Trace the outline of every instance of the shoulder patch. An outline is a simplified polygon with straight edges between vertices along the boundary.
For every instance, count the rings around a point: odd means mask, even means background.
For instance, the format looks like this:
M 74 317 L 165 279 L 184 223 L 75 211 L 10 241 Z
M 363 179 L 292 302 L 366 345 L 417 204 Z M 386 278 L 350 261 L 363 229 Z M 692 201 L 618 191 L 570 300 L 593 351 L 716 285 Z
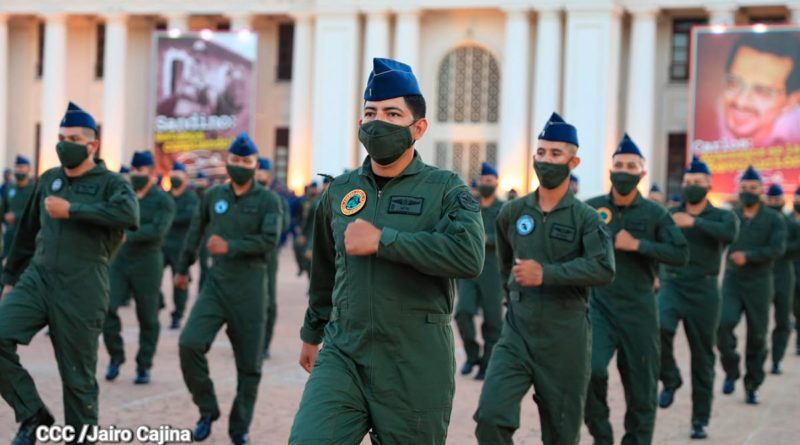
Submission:
M 535 221 L 532 216 L 528 214 L 520 215 L 515 224 L 517 233 L 522 236 L 526 236 L 533 232 L 535 228 Z
M 480 212 L 480 205 L 476 198 L 468 191 L 463 191 L 458 194 L 458 199 L 463 208 L 469 211 L 476 212 Z
M 613 214 L 612 214 L 611 210 L 605 207 L 601 207 L 596 209 L 597 214 L 599 215 L 601 219 L 605 224 L 609 224 L 613 218 Z

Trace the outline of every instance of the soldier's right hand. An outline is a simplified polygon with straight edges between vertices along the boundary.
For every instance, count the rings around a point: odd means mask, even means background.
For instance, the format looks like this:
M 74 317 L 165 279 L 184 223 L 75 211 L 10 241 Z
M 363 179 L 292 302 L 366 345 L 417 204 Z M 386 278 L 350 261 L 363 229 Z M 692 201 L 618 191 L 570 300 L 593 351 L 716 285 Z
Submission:
M 13 286 L 9 284 L 5 284 L 2 291 L 2 297 L 5 297 L 13 288 Z
M 298 235 L 298 245 L 301 246 L 305 246 L 305 245 L 307 241 L 305 236 L 300 235 L 299 237 Z
M 5 222 L 8 224 L 14 224 L 16 220 L 15 216 L 13 212 L 7 212 L 4 217 Z
M 524 287 L 537 287 L 542 285 L 543 281 L 543 267 L 539 262 L 529 259 L 515 259 L 515 265 L 512 269 L 512 273 L 517 283 Z
M 303 342 L 300 355 L 299 362 L 300 366 L 310 374 L 315 362 L 321 346 Z
M 177 274 L 174 278 L 174 286 L 179 289 L 184 290 L 188 287 L 188 276 L 183 274 Z

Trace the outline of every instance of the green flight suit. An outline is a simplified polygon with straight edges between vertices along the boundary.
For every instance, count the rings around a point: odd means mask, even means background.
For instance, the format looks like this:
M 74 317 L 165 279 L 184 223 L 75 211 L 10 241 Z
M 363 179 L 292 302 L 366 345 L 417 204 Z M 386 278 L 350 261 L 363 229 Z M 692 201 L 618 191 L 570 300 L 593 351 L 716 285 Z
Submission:
M 299 270 L 299 274 L 306 273 L 310 273 L 310 263 L 305 255 L 309 248 L 310 240 L 313 235 L 312 228 L 313 230 L 314 211 L 319 198 L 311 195 L 307 195 L 302 202 L 300 213 L 298 220 L 298 225 L 295 229 L 296 231 L 293 238 L 293 245 L 295 256 Z M 301 245 L 300 239 L 303 237 L 304 241 Z
M 3 252 L 2 258 L 7 257 L 13 241 L 17 228 L 19 222 L 28 200 L 33 194 L 35 187 L 35 182 L 30 178 L 26 187 L 19 187 L 18 184 L 9 184 L 5 191 L 3 198 L 3 206 L 2 211 L 4 216 L 8 212 L 13 212 L 16 222 L 13 224 L 5 224 L 5 231 L 3 234 L 2 252 Z
M 278 196 L 254 182 L 251 189 L 237 198 L 230 184 L 214 186 L 206 191 L 190 226 L 178 272 L 184 275 L 196 258 L 201 245 L 210 235 L 218 235 L 228 243 L 229 253 L 222 255 L 212 255 L 213 263 L 205 283 L 193 307 L 179 339 L 180 362 L 184 380 L 202 416 L 218 417 L 220 412 L 209 370 L 206 355 L 223 324 L 233 349 L 237 372 L 237 392 L 230 415 L 228 432 L 232 436 L 247 432 L 251 423 L 261 374 L 261 356 L 265 331 L 267 258 L 278 243 L 282 214 Z
M 455 312 L 455 319 L 464 347 L 468 362 L 472 364 L 480 364 L 482 370 L 488 369 L 492 349 L 499 339 L 502 328 L 502 307 L 504 292 L 495 248 L 496 244 L 496 219 L 505 201 L 496 198 L 489 207 L 481 207 L 481 214 L 485 232 L 485 259 L 481 275 L 475 279 L 465 279 L 459 280 L 457 285 L 458 295 Z M 480 354 L 480 346 L 477 341 L 474 319 L 480 309 L 483 315 L 483 323 L 481 327 L 481 331 L 484 342 L 483 355 Z
M 479 205 L 461 179 L 452 172 L 427 166 L 416 152 L 411 164 L 379 190 L 372 170 L 369 156 L 360 168 L 336 178 L 325 193 L 315 214 L 309 305 L 301 332 L 302 341 L 311 344 L 324 343 L 305 388 L 289 439 L 291 445 L 321 444 L 358 445 L 369 431 L 373 445 L 445 444 L 455 387 L 454 343 L 450 325 L 455 287 L 454 278 L 478 277 L 484 260 L 484 236 Z M 358 217 L 382 230 L 377 254 L 368 256 L 349 256 L 344 247 L 344 231 Z
M 185 239 L 194 214 L 199 203 L 199 199 L 197 195 L 190 190 L 186 189 L 178 196 L 169 194 L 174 203 L 175 211 L 175 215 L 170 228 L 163 245 L 164 267 L 170 267 L 174 276 L 179 263 Z M 171 315 L 173 321 L 180 321 L 183 316 L 188 298 L 188 289 L 180 289 L 173 286 L 173 295 L 174 309 Z
M 138 231 L 129 231 L 110 268 L 110 302 L 104 325 L 103 333 L 104 343 L 112 361 L 121 364 L 125 362 L 124 342 L 121 334 L 122 326 L 118 311 L 123 302 L 132 296 L 136 306 L 136 313 L 139 326 L 139 350 L 136 357 L 137 373 L 151 369 L 157 345 L 160 329 L 158 317 L 161 299 L 160 292 L 163 274 L 163 260 L 162 245 L 175 214 L 175 206 L 170 196 L 155 185 L 139 200 L 140 224 Z
M 686 240 L 665 208 L 639 195 L 628 207 L 616 207 L 610 193 L 586 201 L 605 219 L 614 240 L 623 228 L 640 241 L 638 252 L 615 250 L 616 276 L 612 285 L 593 288 L 590 300 L 590 316 L 592 327 L 592 340 L 591 379 L 586 404 L 585 422 L 597 445 L 613 444 L 613 435 L 607 402 L 608 366 L 615 352 L 624 389 L 626 404 L 624 445 L 642 445 L 651 443 L 655 423 L 660 352 L 660 335 L 654 286 L 659 263 L 681 266 L 688 262 L 689 252 Z
M 739 364 L 740 356 L 736 350 L 737 340 L 734 331 L 740 320 L 743 311 L 746 315 L 747 325 L 746 363 L 745 386 L 747 390 L 756 390 L 763 382 L 765 376 L 763 366 L 768 355 L 767 342 L 769 311 L 772 302 L 774 289 L 773 276 L 774 262 L 784 254 L 786 238 L 786 225 L 781 214 L 761 204 L 754 218 L 745 220 L 741 208 L 735 211 L 740 223 L 740 232 L 738 238 L 729 248 L 730 254 L 741 250 L 747 257 L 745 266 L 737 266 L 729 259 L 726 266 L 722 291 L 723 298 L 720 324 L 718 334 L 718 346 L 722 366 L 728 379 L 737 380 L 740 376 Z
M 53 168 L 43 173 L 19 221 L 17 235 L 6 263 L 2 279 L 3 284 L 15 285 L 13 290 L 0 301 L 0 394 L 13 409 L 18 422 L 27 419 L 44 406 L 30 375 L 21 365 L 16 350 L 18 344 L 27 345 L 38 331 L 48 325 L 63 388 L 65 423 L 75 427 L 98 424 L 98 386 L 95 378 L 98 344 L 108 306 L 109 288 L 108 271 L 110 262 L 122 240 L 124 231 L 138 227 L 139 215 L 136 197 L 130 185 L 100 162 L 93 169 L 78 177 L 68 178 L 62 168 Z M 69 219 L 55 219 L 49 216 L 44 203 L 48 196 L 58 196 L 70 202 Z
M 211 258 L 208 252 L 206 245 L 207 238 L 204 239 L 201 245 L 198 257 L 198 262 L 200 267 L 198 286 L 198 294 L 202 291 L 210 268 Z M 201 202 L 207 188 L 199 188 L 199 187 L 194 190 L 198 197 L 198 203 Z
M 695 216 L 694 227 L 680 229 L 689 243 L 690 259 L 686 266 L 663 266 L 660 275 L 661 288 L 658 295 L 659 317 L 661 328 L 661 365 L 660 378 L 665 388 L 676 389 L 682 385 L 682 378 L 674 356 L 673 344 L 679 322 L 683 323 L 691 354 L 692 410 L 692 422 L 707 426 L 710 419 L 713 397 L 714 366 L 715 362 L 714 348 L 721 307 L 721 300 L 718 281 L 722 257 L 727 246 L 735 240 L 738 233 L 738 220 L 733 212 L 717 208 L 709 202 L 699 215 Z M 682 204 L 679 208 L 672 209 L 671 213 L 686 212 Z
M 532 193 L 509 202 L 501 211 L 496 224 L 497 250 L 501 274 L 510 298 L 501 337 L 495 348 L 474 418 L 477 422 L 476 434 L 479 444 L 513 444 L 512 437 L 520 422 L 520 403 L 532 384 L 535 392 L 534 400 L 539 409 L 543 443 L 547 445 L 574 445 L 578 443 L 590 371 L 591 331 L 587 313 L 588 287 L 608 284 L 613 280 L 615 268 L 612 242 L 608 230 L 592 208 L 578 200 L 570 190 L 551 211 L 544 213 L 538 203 L 538 194 Z M 511 272 L 516 259 L 534 259 L 543 266 L 543 285 L 536 287 L 524 287 L 517 283 Z
M 796 277 L 794 267 L 794 261 L 800 254 L 800 226 L 790 215 L 783 215 L 786 227 L 786 247 L 785 254 L 775 261 L 774 272 L 774 314 L 775 324 L 772 334 L 772 346 L 771 351 L 773 363 L 780 363 L 784 356 L 791 332 L 791 317 L 795 296 L 795 285 Z
M 277 275 L 280 251 L 277 247 L 269 254 L 267 268 L 267 303 L 265 329 L 264 349 L 268 350 L 273 336 L 275 323 L 277 318 Z M 289 226 L 291 217 L 287 201 L 283 197 L 279 197 L 283 216 L 281 222 L 279 234 L 283 232 Z

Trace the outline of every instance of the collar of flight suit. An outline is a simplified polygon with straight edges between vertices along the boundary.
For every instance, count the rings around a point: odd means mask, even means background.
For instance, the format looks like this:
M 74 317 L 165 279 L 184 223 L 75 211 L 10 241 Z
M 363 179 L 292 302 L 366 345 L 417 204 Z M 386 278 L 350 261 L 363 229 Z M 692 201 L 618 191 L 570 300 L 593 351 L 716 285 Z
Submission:
M 234 201 L 237 201 L 243 199 L 252 193 L 256 191 L 257 187 L 262 187 L 253 177 L 253 184 L 251 188 L 242 195 L 237 196 L 233 188 L 232 182 L 227 184 L 226 191 Z
M 425 165 L 416 149 L 414 151 L 414 156 L 410 164 L 399 174 L 395 178 L 414 175 L 420 172 L 424 169 Z M 365 176 L 370 176 L 374 177 L 371 167 L 371 159 L 368 155 L 364 161 L 360 170 L 360 175 Z
M 79 176 L 75 177 L 70 177 L 66 174 L 66 170 L 63 166 L 59 168 L 59 175 L 64 179 L 68 181 L 73 181 L 88 177 L 97 175 L 102 174 L 108 171 L 106 167 L 105 162 L 101 159 L 95 159 L 96 164 L 93 168 Z
M 541 208 L 538 201 L 538 189 L 534 192 L 529 194 L 525 199 L 528 206 L 538 211 L 543 214 L 548 213 L 552 213 L 557 210 L 564 208 L 568 208 L 574 204 L 576 200 L 572 191 L 568 189 L 565 194 L 558 203 L 555 207 L 548 212 L 544 212 Z
M 641 193 L 637 189 L 637 198 L 632 201 L 630 205 L 626 206 L 619 206 L 614 203 L 613 194 L 611 190 L 606 196 L 606 198 L 609 204 L 609 205 L 613 206 L 617 208 L 623 207 L 624 208 L 634 208 L 640 205 L 645 202 L 645 199 Z

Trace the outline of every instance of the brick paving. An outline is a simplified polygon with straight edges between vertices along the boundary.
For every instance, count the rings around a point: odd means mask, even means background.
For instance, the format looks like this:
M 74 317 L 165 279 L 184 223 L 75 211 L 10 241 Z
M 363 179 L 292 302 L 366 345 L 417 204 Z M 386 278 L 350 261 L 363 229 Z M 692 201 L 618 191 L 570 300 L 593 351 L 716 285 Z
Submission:
M 733 396 L 723 396 L 719 390 L 722 371 L 718 366 L 714 408 L 708 441 L 691 441 L 688 437 L 690 422 L 689 355 L 683 332 L 677 336 L 676 349 L 686 385 L 678 392 L 673 408 L 658 411 L 654 445 L 704 444 L 711 445 L 795 445 L 800 443 L 800 357 L 788 353 L 784 363 L 784 375 L 776 377 L 769 375 L 760 393 L 763 404 L 755 408 L 744 404 L 741 382 Z M 199 416 L 182 381 L 177 352 L 178 331 L 167 330 L 171 305 L 171 290 L 167 288 L 169 277 L 167 273 L 164 286 L 168 308 L 161 313 L 162 333 L 152 373 L 152 384 L 145 386 L 134 386 L 136 344 L 138 333 L 133 307 L 121 309 L 128 361 L 116 382 L 108 383 L 103 378 L 108 356 L 101 343 L 98 364 L 98 379 L 100 386 L 100 424 L 120 427 L 155 426 L 166 424 L 177 427 L 192 427 Z M 298 335 L 306 303 L 306 278 L 297 276 L 291 250 L 287 248 L 282 251 L 278 283 L 279 315 L 271 359 L 265 363 L 251 435 L 252 443 L 260 445 L 286 444 L 293 419 L 307 376 L 297 363 L 300 341 Z M 49 339 L 40 332 L 30 345 L 19 349 L 23 363 L 32 374 L 45 402 L 55 415 L 59 423 L 63 421 L 60 382 Z M 231 347 L 223 329 L 209 353 L 211 371 L 224 415 L 214 426 L 214 432 L 206 444 L 227 444 L 227 416 L 236 386 L 236 375 Z M 455 445 L 474 444 L 472 415 L 477 404 L 481 386 L 479 382 L 459 376 L 447 443 Z M 541 444 L 537 412 L 530 393 L 523 402 L 521 427 L 515 436 L 515 444 L 524 445 Z M 621 438 L 625 399 L 614 362 L 611 364 L 610 403 L 617 442 Z M 11 411 L 5 403 L 0 403 L 0 445 L 9 442 L 17 428 Z M 592 440 L 585 428 L 580 445 L 590 445 Z M 462 363 L 464 355 L 459 345 L 456 354 L 457 364 Z M 744 330 L 740 328 L 739 338 L 743 339 Z

